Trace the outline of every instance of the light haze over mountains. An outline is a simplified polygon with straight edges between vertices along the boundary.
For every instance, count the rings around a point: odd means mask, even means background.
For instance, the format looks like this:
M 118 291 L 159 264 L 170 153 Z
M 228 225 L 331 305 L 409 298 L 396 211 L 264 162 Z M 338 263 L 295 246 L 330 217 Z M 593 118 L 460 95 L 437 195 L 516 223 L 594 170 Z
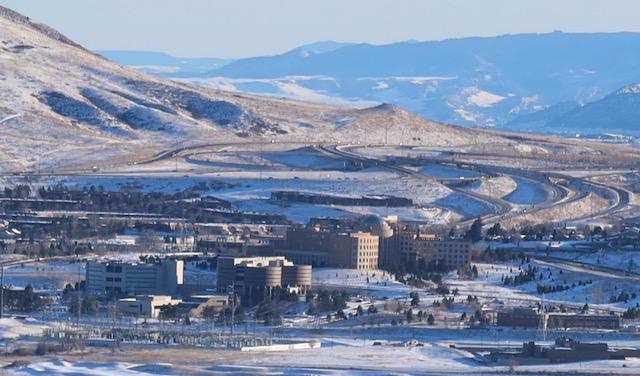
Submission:
M 160 59 L 143 60 L 133 65 L 164 77 L 185 80 L 212 88 L 306 100 L 334 103 L 336 97 L 355 106 L 361 107 L 377 103 L 391 103 L 429 119 L 461 125 L 550 133 L 605 133 L 640 134 L 637 82 L 640 78 L 640 33 L 588 33 L 574 34 L 555 32 L 547 34 L 524 34 L 485 38 L 465 38 L 431 42 L 405 42 L 383 45 L 333 43 L 329 41 L 300 47 L 281 55 L 217 62 L 209 70 L 189 68 L 190 59 L 185 59 L 183 64 L 165 63 Z M 112 52 L 105 54 L 121 63 L 128 63 Z

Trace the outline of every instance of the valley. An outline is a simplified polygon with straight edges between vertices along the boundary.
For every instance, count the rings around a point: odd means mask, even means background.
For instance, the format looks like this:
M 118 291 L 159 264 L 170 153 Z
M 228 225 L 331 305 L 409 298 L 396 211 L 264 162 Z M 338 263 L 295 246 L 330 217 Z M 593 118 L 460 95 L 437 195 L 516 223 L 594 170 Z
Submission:
M 0 314 L 1 374 L 30 375 L 190 374 L 197 375 L 386 375 L 603 374 L 638 374 L 640 370 L 640 296 L 637 257 L 640 246 L 640 150 L 637 143 L 639 33 L 540 33 L 381 45 L 324 42 L 303 46 L 279 55 L 243 59 L 177 58 L 162 53 L 102 50 L 99 55 L 43 24 L 0 5 L 0 243 Z

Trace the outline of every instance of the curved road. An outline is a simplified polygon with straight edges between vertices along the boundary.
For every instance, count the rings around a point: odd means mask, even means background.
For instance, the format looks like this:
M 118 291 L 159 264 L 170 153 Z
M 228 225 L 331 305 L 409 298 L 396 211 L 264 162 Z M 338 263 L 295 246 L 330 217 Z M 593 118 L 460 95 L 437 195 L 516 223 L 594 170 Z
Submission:
M 577 220 L 606 216 L 625 209 L 630 204 L 630 193 L 625 190 L 558 173 L 543 172 L 510 167 L 487 165 L 479 163 L 461 162 L 457 163 L 441 158 L 397 158 L 393 160 L 372 158 L 347 149 L 355 149 L 365 147 L 361 145 L 318 145 L 316 149 L 351 161 L 362 166 L 379 166 L 407 176 L 414 176 L 425 179 L 433 179 L 433 177 L 403 166 L 403 164 L 415 164 L 419 165 L 434 164 L 450 167 L 467 169 L 473 171 L 488 171 L 499 174 L 514 176 L 541 184 L 551 193 L 551 198 L 545 202 L 529 209 L 528 213 L 536 212 L 555 206 L 569 204 L 586 198 L 590 192 L 608 192 L 606 199 L 611 203 L 607 209 L 570 219 Z M 175 148 L 161 152 L 148 159 L 137 162 L 137 164 L 148 164 L 180 156 L 188 160 L 199 154 L 207 153 L 201 149 L 216 148 L 223 148 L 246 144 L 259 145 L 255 142 L 225 142 L 202 144 Z M 484 224 L 493 223 L 518 214 L 512 212 L 513 205 L 505 200 L 485 195 L 450 185 L 450 189 L 485 203 L 489 206 L 494 208 L 493 213 L 482 216 Z M 552 178 L 560 180 L 582 184 L 584 189 L 575 190 L 552 182 Z M 278 142 L 278 144 L 288 144 L 309 145 L 303 142 Z M 470 223 L 472 219 L 460 224 Z M 376 147 L 376 145 L 370 145 L 366 147 Z

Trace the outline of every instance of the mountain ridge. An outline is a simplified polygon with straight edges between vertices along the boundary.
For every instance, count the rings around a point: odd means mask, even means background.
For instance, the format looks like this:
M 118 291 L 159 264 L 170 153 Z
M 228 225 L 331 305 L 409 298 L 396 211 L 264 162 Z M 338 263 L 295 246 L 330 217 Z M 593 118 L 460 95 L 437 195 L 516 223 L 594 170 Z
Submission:
M 383 45 L 353 44 L 316 55 L 300 56 L 295 49 L 279 55 L 237 60 L 220 68 L 190 77 L 180 76 L 181 80 L 194 82 L 205 86 L 242 92 L 320 101 L 333 97 L 370 103 L 392 103 L 426 118 L 453 124 L 523 130 L 529 130 L 527 115 L 567 102 L 580 106 L 601 99 L 619 88 L 640 80 L 640 33 L 628 32 L 606 33 L 570 33 L 555 32 L 544 34 L 515 34 L 496 37 L 476 37 L 424 42 L 402 42 Z
M 49 28 L 35 23 L 8 10 L 0 9 L 0 116 L 4 136 L 0 148 L 6 157 L 0 166 L 1 171 L 25 171 L 37 167 L 45 171 L 108 163 L 127 163 L 145 158 L 167 149 L 205 143 L 272 140 L 308 143 L 356 141 L 364 138 L 367 142 L 401 142 L 403 137 L 424 138 L 424 145 L 447 145 L 468 143 L 482 136 L 468 134 L 464 129 L 426 120 L 394 106 L 370 109 L 358 109 L 219 91 L 184 83 L 166 80 L 119 65 L 89 51 Z

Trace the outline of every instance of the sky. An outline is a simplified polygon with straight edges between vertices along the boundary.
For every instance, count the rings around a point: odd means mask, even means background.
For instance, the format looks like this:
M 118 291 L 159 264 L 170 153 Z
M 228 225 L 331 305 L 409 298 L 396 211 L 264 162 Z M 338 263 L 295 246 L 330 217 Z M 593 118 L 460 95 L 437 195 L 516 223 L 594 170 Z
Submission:
M 554 31 L 575 32 L 599 32 L 640 31 L 640 1 L 634 0 L 339 0 L 53 0 L 0 0 L 0 5 L 13 9 L 35 20 L 51 26 L 90 50 L 135 50 L 163 52 L 180 57 L 201 57 L 238 58 L 279 54 L 303 45 L 326 40 L 341 42 L 384 44 L 409 40 L 425 41 L 474 36 L 491 36 L 522 33 L 546 33 Z

